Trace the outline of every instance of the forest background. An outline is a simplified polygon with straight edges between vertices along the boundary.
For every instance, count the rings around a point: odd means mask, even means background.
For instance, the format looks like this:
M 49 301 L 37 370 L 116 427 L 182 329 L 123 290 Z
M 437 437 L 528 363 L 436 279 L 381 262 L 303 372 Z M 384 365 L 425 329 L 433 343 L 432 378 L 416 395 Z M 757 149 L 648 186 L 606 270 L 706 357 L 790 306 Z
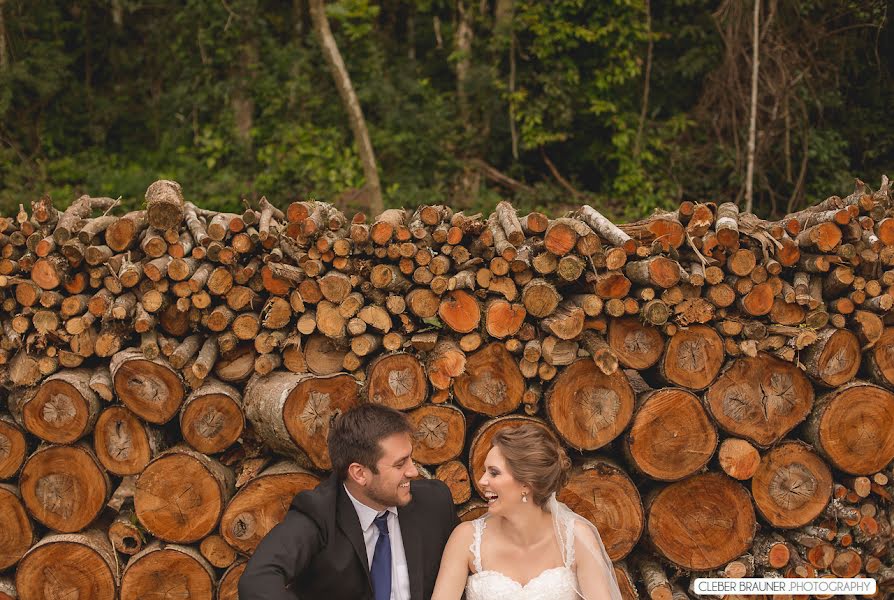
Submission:
M 555 217 L 563 207 L 587 202 L 620 219 L 635 219 L 684 199 L 745 202 L 754 40 L 753 0 L 382 0 L 340 0 L 326 3 L 324 12 L 362 110 L 375 156 L 385 207 L 446 203 L 457 209 L 489 212 L 500 199 L 511 199 L 520 210 L 542 209 Z M 0 214 L 12 215 L 20 205 L 48 193 L 59 207 L 82 195 L 121 197 L 124 208 L 139 207 L 147 185 L 160 177 L 180 181 L 189 200 L 209 209 L 233 210 L 264 195 L 278 206 L 309 198 L 332 201 L 346 210 L 369 210 L 372 201 L 351 122 L 322 49 L 319 25 L 312 12 L 323 0 L 0 0 Z M 890 1 L 758 0 L 758 50 L 753 212 L 765 217 L 780 216 L 834 194 L 850 194 L 856 176 L 877 187 L 882 172 L 894 176 L 894 39 Z

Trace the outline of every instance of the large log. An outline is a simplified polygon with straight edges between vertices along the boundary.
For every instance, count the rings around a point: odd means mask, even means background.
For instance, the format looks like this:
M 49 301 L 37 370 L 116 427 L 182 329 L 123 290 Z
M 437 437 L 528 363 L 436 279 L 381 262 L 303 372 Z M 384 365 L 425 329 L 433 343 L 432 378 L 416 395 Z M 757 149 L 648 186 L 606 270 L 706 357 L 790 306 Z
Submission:
M 10 479 L 18 473 L 26 458 L 28 447 L 24 432 L 9 415 L 0 414 L 0 480 Z
M 799 369 L 790 363 L 760 352 L 757 357 L 743 357 L 729 363 L 723 373 L 709 389 L 705 396 L 705 403 L 717 423 L 729 433 L 749 440 L 762 447 L 774 444 L 804 420 L 813 408 L 814 392 L 810 382 Z
M 212 566 L 195 550 L 189 547 L 172 544 L 165 545 L 154 543 L 129 559 L 121 577 L 121 600 L 135 600 L 154 597 L 165 598 L 212 598 L 216 587 L 216 575 Z
M 722 474 L 705 473 L 671 484 L 657 492 L 647 503 L 647 516 L 646 535 L 659 553 L 671 562 L 685 569 L 702 571 L 717 568 L 741 555 L 750 547 L 756 533 L 756 519 L 750 496 L 742 485 Z
M 326 443 L 331 419 L 359 402 L 357 382 L 350 375 L 340 374 L 320 377 L 277 371 L 263 377 L 255 377 L 248 383 L 244 397 L 245 414 L 266 443 L 275 450 L 302 463 L 308 459 L 318 468 L 325 469 L 332 468 Z
M 894 458 L 894 393 L 866 382 L 855 381 L 817 398 L 814 410 L 807 420 L 804 430 L 805 436 L 834 467 L 852 475 L 868 475 L 878 472 Z
M 425 372 L 419 360 L 413 355 L 406 353 L 397 353 L 377 358 L 371 362 L 367 370 L 366 394 L 369 401 L 401 410 L 407 410 L 417 407 L 425 400 L 427 389 Z
M 800 527 L 810 522 L 820 515 L 830 499 L 832 488 L 832 473 L 827 464 L 804 443 L 796 441 L 786 441 L 774 447 L 762 457 L 760 465 L 752 480 L 751 488 L 756 508 L 773 527 L 788 528 Z
M 97 422 L 93 439 L 93 446 L 97 458 L 106 470 L 115 475 L 123 476 L 139 474 L 164 446 L 164 441 L 160 432 L 151 428 L 124 406 L 111 406 L 102 412 Z
M 221 515 L 234 490 L 234 476 L 231 470 L 211 458 L 182 446 L 178 446 L 167 451 L 149 463 L 138 478 L 134 498 L 134 506 L 137 517 L 149 533 L 162 540 L 179 543 L 189 543 L 197 541 L 209 534 L 217 525 Z
M 43 446 L 28 457 L 22 469 L 19 479 L 20 490 L 24 504 L 33 518 L 49 528 L 59 532 L 70 533 L 82 530 L 96 519 L 111 492 L 110 480 L 94 454 L 87 446 L 82 443 L 74 446 Z
M 645 525 L 644 512 L 640 495 L 634 483 L 624 470 L 612 461 L 601 459 L 591 459 L 574 468 L 568 482 L 557 495 L 558 499 L 566 504 L 578 514 L 586 518 L 598 528 L 607 553 L 612 561 L 618 561 L 628 556 L 639 540 Z
M 495 342 L 486 346 L 469 356 L 465 365 L 465 373 L 456 378 L 454 385 L 454 392 L 459 403 L 466 409 L 490 416 L 498 416 L 514 411 L 521 403 L 524 386 L 524 379 L 519 370 L 517 363 L 502 343 Z
M 26 600 L 52 598 L 69 598 L 81 600 L 108 600 L 116 597 L 119 579 L 119 570 L 117 557 L 103 531 L 93 529 L 81 533 L 48 535 L 30 549 L 16 570 L 16 587 L 19 599 Z
M 151 423 L 162 424 L 167 422 L 177 414 L 185 395 L 185 387 L 181 377 L 166 361 L 160 358 L 148 360 L 138 350 L 126 349 L 111 357 L 110 368 L 117 397 L 132 411 L 141 418 Z
M 460 455 L 463 449 L 466 435 L 466 420 L 462 411 L 455 407 L 447 405 L 425 405 L 408 413 L 408 418 L 414 430 L 414 441 L 413 460 L 426 465 L 447 463 Z
M 284 461 L 267 468 L 241 487 L 227 505 L 223 513 L 220 524 L 221 534 L 228 544 L 238 551 L 250 555 L 264 536 L 283 519 L 293 498 L 298 492 L 314 488 L 320 481 L 318 477 L 290 461 Z
M 245 422 L 242 406 L 242 397 L 237 389 L 214 379 L 204 379 L 202 386 L 191 393 L 183 403 L 179 418 L 180 427 L 183 438 L 191 447 L 205 454 L 215 454 L 223 451 L 232 445 L 242 434 Z
M 34 528 L 23 504 L 18 489 L 14 486 L 0 483 L 0 529 L 3 533 L 0 537 L 0 572 L 16 564 L 35 542 L 35 535 Z
M 28 399 L 21 408 L 24 425 L 33 434 L 48 442 L 65 444 L 74 442 L 92 431 L 100 412 L 100 404 L 97 395 L 89 386 L 92 373 L 85 369 L 70 369 L 52 375 L 44 380 L 36 394 Z
M 706 465 L 717 449 L 718 439 L 716 428 L 700 402 L 699 398 L 689 391 L 677 388 L 667 388 L 643 394 L 637 401 L 637 407 L 629 430 L 624 438 L 625 450 L 630 459 L 629 463 L 641 472 L 658 481 L 676 481 L 694 473 Z
M 578 449 L 595 450 L 609 443 L 624 431 L 632 418 L 634 403 L 634 394 L 625 374 L 620 370 L 608 376 L 590 360 L 583 359 L 577 361 L 562 371 L 547 394 L 546 408 L 550 421 L 562 439 L 571 446 Z

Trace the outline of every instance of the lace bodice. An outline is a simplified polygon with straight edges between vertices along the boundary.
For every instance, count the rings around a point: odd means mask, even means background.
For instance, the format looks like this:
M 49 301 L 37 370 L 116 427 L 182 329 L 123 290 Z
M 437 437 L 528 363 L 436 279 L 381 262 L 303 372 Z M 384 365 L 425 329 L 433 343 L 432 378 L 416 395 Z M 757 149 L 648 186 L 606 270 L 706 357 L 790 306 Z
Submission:
M 572 569 L 574 558 L 573 531 L 573 521 L 568 522 L 565 538 L 566 544 L 564 550 L 565 562 L 563 566 L 547 569 L 543 571 L 524 585 L 497 571 L 483 569 L 481 558 L 481 542 L 486 523 L 487 515 L 474 521 L 474 537 L 470 549 L 472 553 L 476 572 L 468 577 L 466 588 L 466 600 L 575 600 L 579 598 L 575 590 L 575 575 Z

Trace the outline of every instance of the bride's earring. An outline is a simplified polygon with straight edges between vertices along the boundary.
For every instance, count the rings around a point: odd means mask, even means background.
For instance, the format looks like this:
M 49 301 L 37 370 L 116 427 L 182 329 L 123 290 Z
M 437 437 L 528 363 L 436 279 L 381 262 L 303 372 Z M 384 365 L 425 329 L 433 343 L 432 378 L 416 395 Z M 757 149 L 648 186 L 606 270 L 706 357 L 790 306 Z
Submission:
M 523 492 L 522 495 L 522 501 L 523 503 L 527 503 L 527 492 Z

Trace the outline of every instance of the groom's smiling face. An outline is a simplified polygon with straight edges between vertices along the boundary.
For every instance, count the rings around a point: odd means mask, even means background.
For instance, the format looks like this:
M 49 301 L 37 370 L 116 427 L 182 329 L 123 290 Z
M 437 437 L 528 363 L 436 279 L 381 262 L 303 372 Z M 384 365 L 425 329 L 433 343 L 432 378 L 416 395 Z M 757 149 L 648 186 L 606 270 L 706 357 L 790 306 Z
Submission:
M 412 497 L 410 490 L 410 479 L 417 477 L 419 473 L 411 458 L 413 448 L 410 434 L 400 433 L 383 438 L 379 443 L 382 453 L 376 465 L 377 474 L 370 469 L 364 469 L 366 477 L 362 488 L 367 500 L 373 508 L 381 509 L 392 506 L 402 507 L 408 504 Z

